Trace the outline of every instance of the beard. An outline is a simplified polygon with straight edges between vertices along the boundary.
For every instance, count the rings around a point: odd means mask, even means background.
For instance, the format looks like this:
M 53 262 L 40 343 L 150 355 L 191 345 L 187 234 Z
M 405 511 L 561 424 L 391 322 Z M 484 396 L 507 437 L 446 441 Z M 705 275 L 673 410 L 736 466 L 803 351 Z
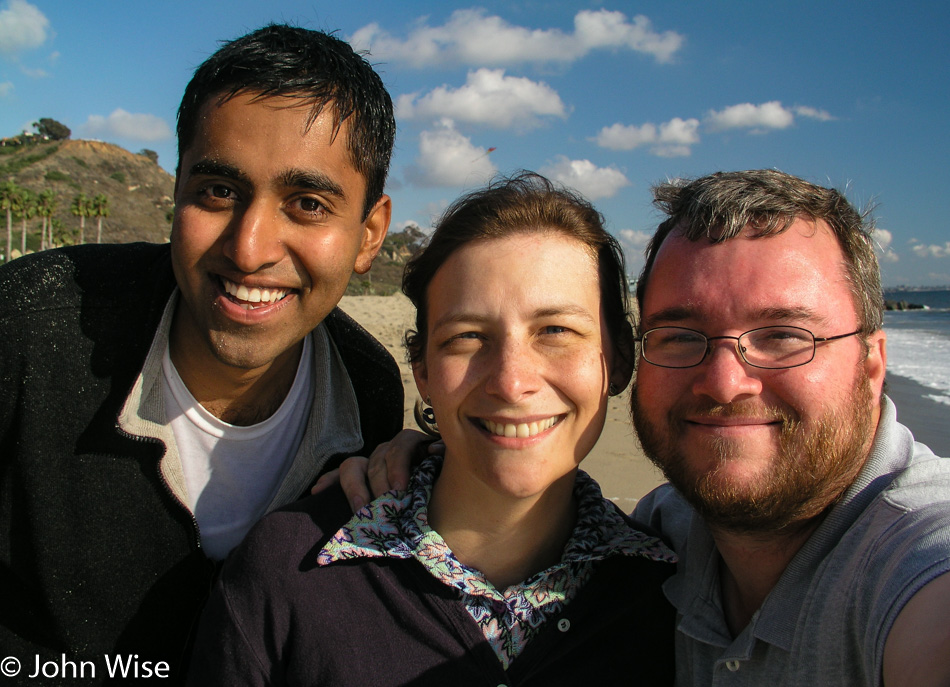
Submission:
M 804 526 L 832 506 L 853 482 L 866 460 L 872 436 L 872 396 L 868 376 L 862 368 L 845 405 L 828 411 L 812 422 L 803 421 L 800 414 L 791 408 L 763 406 L 753 400 L 722 405 L 712 401 L 677 405 L 668 412 L 664 426 L 653 423 L 645 412 L 635 383 L 630 397 L 634 424 L 644 451 L 650 460 L 662 470 L 667 479 L 699 513 L 710 526 L 742 534 L 787 532 L 799 525 Z M 780 422 L 778 448 L 764 473 L 750 480 L 738 480 L 725 473 L 729 464 L 743 459 L 741 445 L 721 437 L 710 439 L 707 446 L 714 458 L 712 467 L 702 473 L 677 444 L 677 438 L 684 435 L 687 425 L 684 419 L 688 414 L 724 417 L 767 417 Z

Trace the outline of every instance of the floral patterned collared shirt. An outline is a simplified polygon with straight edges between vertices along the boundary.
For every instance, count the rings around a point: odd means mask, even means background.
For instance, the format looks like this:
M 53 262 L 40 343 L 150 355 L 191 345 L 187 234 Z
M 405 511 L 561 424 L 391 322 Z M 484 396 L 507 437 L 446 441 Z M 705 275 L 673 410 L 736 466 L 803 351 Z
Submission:
M 439 534 L 429 527 L 427 510 L 433 486 L 441 470 L 442 457 L 432 456 L 418 466 L 405 493 L 390 492 L 363 508 L 329 540 L 318 556 L 319 565 L 363 557 L 415 558 L 439 581 L 460 591 L 467 611 L 476 622 L 506 670 L 547 619 L 561 612 L 590 578 L 594 562 L 613 555 L 642 556 L 656 561 L 674 562 L 675 554 L 658 539 L 632 528 L 602 495 L 598 484 L 583 471 L 578 471 L 574 492 L 577 505 L 577 520 L 571 536 L 558 563 L 507 589 L 498 590 L 477 570 L 466 566 L 457 559 Z

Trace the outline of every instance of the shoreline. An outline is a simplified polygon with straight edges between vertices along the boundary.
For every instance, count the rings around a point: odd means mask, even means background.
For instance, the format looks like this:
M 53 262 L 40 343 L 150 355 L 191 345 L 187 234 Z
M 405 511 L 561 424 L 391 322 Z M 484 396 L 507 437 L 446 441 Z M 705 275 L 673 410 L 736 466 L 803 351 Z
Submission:
M 886 378 L 887 385 L 885 392 L 896 406 L 898 421 L 910 429 L 916 441 L 927 445 L 936 455 L 950 458 L 950 405 L 926 397 L 941 393 L 911 379 L 888 372 Z

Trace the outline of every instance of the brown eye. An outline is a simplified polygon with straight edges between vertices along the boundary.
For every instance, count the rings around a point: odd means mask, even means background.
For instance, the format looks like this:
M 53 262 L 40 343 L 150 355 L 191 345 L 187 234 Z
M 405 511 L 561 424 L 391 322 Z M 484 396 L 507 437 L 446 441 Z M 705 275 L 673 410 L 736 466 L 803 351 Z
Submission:
M 299 206 L 302 211 L 308 214 L 316 214 L 327 211 L 324 205 L 318 198 L 304 197 L 299 200 Z

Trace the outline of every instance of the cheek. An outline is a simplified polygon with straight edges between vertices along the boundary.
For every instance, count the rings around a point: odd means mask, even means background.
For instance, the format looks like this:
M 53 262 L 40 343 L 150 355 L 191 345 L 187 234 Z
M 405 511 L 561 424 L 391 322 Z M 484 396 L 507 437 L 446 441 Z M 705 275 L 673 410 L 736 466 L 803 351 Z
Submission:
M 429 359 L 427 363 L 427 377 L 426 381 L 429 394 L 434 402 L 447 403 L 458 402 L 458 396 L 464 393 L 467 385 L 471 385 L 470 379 L 471 375 L 471 367 L 468 360 L 452 359 Z
M 548 372 L 549 378 L 569 396 L 575 397 L 578 402 L 597 403 L 602 401 L 606 404 L 606 395 L 609 383 L 609 372 L 607 362 L 601 351 L 592 351 L 588 353 L 550 361 Z
M 665 389 L 670 391 L 678 385 L 676 379 L 671 376 L 667 370 L 646 363 L 641 360 L 635 373 L 634 381 L 639 389 L 644 393 L 653 394 L 655 390 Z
M 197 212 L 186 209 L 180 211 L 175 218 L 172 237 L 172 251 L 179 261 L 188 264 L 196 262 L 201 256 L 213 247 L 221 232 L 213 224 L 199 216 Z

